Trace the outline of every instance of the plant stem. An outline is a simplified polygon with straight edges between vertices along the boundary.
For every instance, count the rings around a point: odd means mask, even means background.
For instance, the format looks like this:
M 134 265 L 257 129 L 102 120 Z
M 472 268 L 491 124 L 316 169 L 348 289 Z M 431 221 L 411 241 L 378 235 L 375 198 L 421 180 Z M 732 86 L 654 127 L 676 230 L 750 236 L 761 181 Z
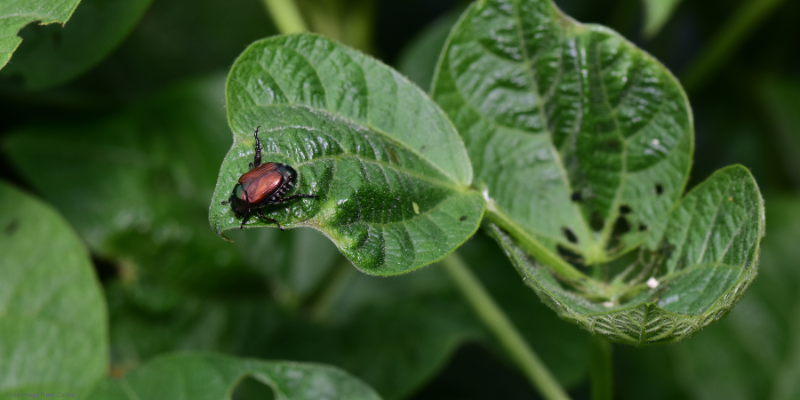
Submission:
M 559 257 L 529 235 L 518 225 L 499 211 L 491 204 L 487 204 L 485 218 L 510 234 L 527 252 L 541 263 L 549 268 L 563 279 L 571 281 L 582 282 L 589 282 L 590 278 Z
M 515 361 L 529 380 L 546 400 L 568 400 L 569 398 L 564 390 L 532 349 L 527 344 L 508 318 L 490 296 L 486 290 L 470 271 L 463 261 L 456 253 L 452 254 L 443 260 L 441 264 L 483 322 L 496 337 L 513 361 Z
M 331 310 L 344 289 L 345 289 L 356 269 L 346 257 L 342 256 L 340 262 L 335 266 L 329 279 L 326 284 L 322 287 L 318 296 L 309 307 L 311 318 L 318 322 L 326 322 L 330 317 Z
M 297 33 L 302 32 L 307 32 L 308 30 L 298 9 L 292 0 L 262 0 L 269 13 L 272 17 L 276 26 L 281 34 Z
M 611 400 L 613 392 L 612 387 L 612 346 L 609 340 L 599 335 L 593 335 L 591 340 L 590 363 L 591 386 L 592 400 Z
M 688 67 L 681 82 L 687 92 L 695 90 L 706 81 L 706 78 L 723 64 L 744 38 L 785 0 L 746 0 L 741 2 L 739 8 L 723 27 L 718 31 L 703 49 L 699 52 L 699 56 Z

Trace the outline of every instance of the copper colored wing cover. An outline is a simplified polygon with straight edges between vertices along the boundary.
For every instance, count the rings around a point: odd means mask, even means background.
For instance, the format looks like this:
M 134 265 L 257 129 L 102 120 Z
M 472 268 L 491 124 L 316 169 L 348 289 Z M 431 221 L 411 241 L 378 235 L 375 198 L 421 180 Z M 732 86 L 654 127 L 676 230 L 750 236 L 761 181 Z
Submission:
M 273 171 L 277 171 L 278 167 L 276 163 L 271 162 L 265 163 L 244 174 L 239 178 L 238 183 L 243 184 L 247 184 L 252 182 L 262 176 L 268 173 Z
M 258 176 L 253 178 L 249 183 L 245 184 L 248 199 L 250 203 L 260 203 L 266 199 L 270 198 L 283 184 L 284 177 L 276 168 L 272 167 L 273 168 L 265 168 L 263 173 Z

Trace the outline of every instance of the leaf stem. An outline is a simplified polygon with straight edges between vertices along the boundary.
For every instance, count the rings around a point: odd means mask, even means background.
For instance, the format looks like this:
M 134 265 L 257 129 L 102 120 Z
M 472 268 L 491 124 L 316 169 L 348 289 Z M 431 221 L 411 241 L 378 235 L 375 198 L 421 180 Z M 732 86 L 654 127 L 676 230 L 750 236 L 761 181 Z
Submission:
M 508 354 L 518 365 L 529 380 L 546 400 L 569 400 L 568 396 L 564 390 L 532 349 L 527 344 L 508 318 L 469 269 L 460 257 L 456 253 L 452 254 L 443 260 L 441 264 L 483 322 L 496 337 Z
M 604 337 L 599 335 L 593 335 L 591 340 L 590 361 L 590 368 L 592 400 L 611 400 L 613 392 L 612 387 L 612 346 L 610 341 Z
M 300 13 L 293 0 L 262 0 L 269 13 L 272 17 L 275 24 L 281 34 L 286 34 L 303 32 L 307 32 L 308 29 Z
M 486 208 L 485 218 L 510 234 L 527 252 L 541 263 L 549 268 L 563 279 L 571 281 L 582 282 L 589 282 L 590 278 L 553 253 L 539 242 L 533 238 L 517 224 L 501 212 L 489 201 Z
M 721 66 L 749 33 L 754 29 L 785 0 L 753 0 L 751 1 L 743 1 L 735 13 L 727 22 L 712 38 L 700 52 L 698 57 L 688 67 L 681 82 L 687 92 L 695 90 L 704 83 L 707 77 Z

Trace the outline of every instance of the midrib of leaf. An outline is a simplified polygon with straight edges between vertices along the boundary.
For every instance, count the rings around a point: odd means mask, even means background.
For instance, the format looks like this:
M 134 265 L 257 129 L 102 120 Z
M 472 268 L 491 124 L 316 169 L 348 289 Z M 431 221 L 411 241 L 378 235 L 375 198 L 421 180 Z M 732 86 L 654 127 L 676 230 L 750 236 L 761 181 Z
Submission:
M 318 110 L 311 106 L 294 103 L 280 85 L 279 81 L 274 77 L 267 67 L 257 60 L 258 65 L 271 77 L 287 102 L 272 105 L 291 105 L 304 107 L 312 110 L 325 112 L 336 118 L 340 118 L 350 123 L 368 128 L 372 131 L 378 133 L 391 142 L 400 143 L 403 147 L 412 152 L 421 159 L 425 160 L 436 168 L 444 175 L 451 179 L 454 183 L 461 184 L 459 180 L 443 169 L 437 164 L 432 162 L 427 158 L 418 153 L 416 149 L 401 142 L 393 136 L 369 123 L 371 106 L 369 101 L 370 97 L 369 86 L 365 85 L 363 98 L 367 101 L 365 109 L 366 115 L 365 121 L 356 121 L 347 116 L 338 113 L 333 111 L 330 106 L 330 100 L 328 96 L 328 91 L 323 79 L 315 65 L 303 54 L 288 46 L 271 44 L 269 47 L 274 48 L 279 48 L 290 52 L 304 60 L 307 66 L 313 70 L 320 85 L 325 95 L 325 109 Z M 366 75 L 362 66 L 345 50 L 340 53 L 346 55 L 353 65 L 357 66 L 362 78 L 363 82 L 367 82 Z M 427 97 L 425 93 L 405 77 L 391 70 L 392 76 L 400 78 L 403 82 L 408 84 L 420 93 Z M 457 131 L 450 120 L 445 118 L 449 126 L 455 131 Z M 254 104 L 263 105 L 257 101 L 253 101 Z M 398 109 L 394 108 L 395 116 Z M 471 170 L 469 176 L 472 176 Z
M 591 49 L 595 53 L 594 64 L 589 67 L 598 73 L 596 79 L 603 92 L 604 104 L 612 115 L 616 134 L 622 146 L 621 159 L 621 169 L 616 172 L 620 177 L 620 181 L 611 204 L 609 216 L 605 219 L 603 228 L 599 235 L 589 228 L 588 222 L 577 205 L 572 205 L 573 214 L 577 216 L 588 242 L 586 246 L 587 251 L 570 243 L 558 243 L 564 247 L 576 251 L 584 256 L 587 265 L 607 262 L 616 257 L 609 257 L 605 249 L 609 243 L 615 222 L 619 215 L 620 198 L 626 186 L 628 172 L 627 167 L 627 152 L 628 142 L 633 139 L 648 126 L 650 122 L 644 125 L 626 139 L 622 134 L 616 112 L 617 108 L 610 104 L 603 78 L 605 71 L 596 64 L 600 59 L 596 43 Z M 546 135 L 551 153 L 554 157 L 554 163 L 557 167 L 563 183 L 569 193 L 573 192 L 570 181 L 563 164 L 563 156 L 553 143 L 553 134 L 549 126 L 549 119 L 545 112 L 546 102 L 538 87 L 535 76 L 536 72 L 532 66 L 535 58 L 528 54 L 527 45 L 522 29 L 522 23 L 519 8 L 519 0 L 512 0 L 517 34 L 520 44 L 521 57 L 527 73 L 530 89 L 538 99 L 538 110 L 543 122 L 544 132 L 540 133 Z M 554 5 L 552 5 L 556 16 L 565 28 L 562 35 L 553 40 L 557 42 L 567 40 L 577 44 L 577 35 L 586 31 L 586 27 L 566 16 Z M 555 93 L 562 78 L 564 69 L 563 55 L 559 52 L 559 73 L 550 90 Z M 499 122 L 488 119 L 490 123 L 510 131 L 516 131 L 526 135 L 538 135 L 534 133 L 507 126 Z M 482 113 L 475 109 L 469 101 L 465 101 L 463 105 L 472 108 L 481 119 L 488 120 Z M 552 237 L 540 234 L 530 227 L 524 228 L 537 236 Z M 576 123 L 575 135 L 580 135 L 580 118 Z M 591 58 L 580 57 L 580 51 L 576 51 L 579 59 L 589 63 Z M 652 116 L 652 122 L 666 103 L 662 101 L 659 111 Z M 454 85 L 464 99 L 468 98 L 460 89 L 458 85 Z M 637 239 L 639 243 L 644 242 L 644 236 Z M 543 48 L 548 48 L 552 42 L 548 42 Z M 584 88 L 582 79 L 579 87 Z M 530 240 L 539 241 L 529 236 Z M 489 54 L 493 53 L 483 48 Z M 574 66 L 580 70 L 579 65 Z M 630 249 L 636 248 L 634 244 Z
M 460 192 L 465 192 L 468 186 L 462 184 L 454 177 L 428 158 L 419 153 L 416 149 L 398 140 L 397 138 L 367 122 L 356 121 L 348 117 L 332 111 L 328 108 L 320 109 L 303 104 L 295 103 L 283 94 L 287 101 L 284 103 L 264 104 L 253 101 L 253 105 L 241 108 L 242 110 L 262 108 L 268 108 L 297 107 L 304 108 L 315 114 L 319 113 L 329 115 L 332 122 L 338 119 L 344 120 L 349 125 L 356 125 L 362 127 L 366 130 L 378 134 L 385 141 L 395 144 L 413 154 L 420 160 L 437 170 L 445 177 L 450 178 L 450 183 L 439 182 L 437 184 L 453 188 Z M 281 130 L 288 128 L 302 129 L 310 131 L 318 131 L 317 128 L 299 125 L 292 125 L 290 126 L 282 126 L 263 131 L 266 132 Z M 399 166 L 396 169 L 393 165 L 392 168 L 411 174 L 409 171 Z M 329 134 L 325 135 L 338 142 L 339 140 Z M 423 180 L 430 181 L 428 178 L 419 178 Z M 350 153 L 357 158 L 361 156 Z M 325 158 L 318 156 L 315 160 Z M 380 163 L 377 159 L 372 161 Z M 326 102 L 327 100 L 327 90 L 326 92 Z M 325 89 L 324 84 L 321 88 Z M 232 121 L 230 125 L 234 125 Z
M 522 23 L 519 8 L 519 0 L 513 0 L 517 34 L 521 45 L 521 52 L 530 83 L 531 89 L 537 97 L 540 103 L 538 108 L 545 128 L 550 151 L 553 156 L 563 183 L 569 192 L 573 192 L 569 178 L 567 173 L 563 166 L 562 156 L 553 143 L 553 134 L 549 129 L 549 118 L 546 114 L 545 109 L 546 102 L 538 87 L 533 66 L 533 60 L 529 55 L 527 49 L 527 44 L 522 31 Z M 589 228 L 588 224 L 577 205 L 573 204 L 572 207 L 573 213 L 577 214 L 582 224 L 582 228 L 586 234 L 584 236 L 590 240 L 589 247 L 592 248 L 596 246 L 595 237 Z M 559 75 L 551 89 L 554 95 L 557 92 L 558 84 L 561 80 L 563 75 L 563 68 L 558 68 Z M 570 243 L 568 247 L 571 248 L 577 252 L 582 253 L 580 247 L 574 246 Z M 558 64 L 563 65 L 563 60 L 561 52 L 559 55 L 560 60 Z M 556 8 L 556 15 L 563 14 Z M 530 132 L 523 132 L 530 135 Z M 540 56 L 537 53 L 536 58 Z
M 435 185 L 443 186 L 458 192 L 464 193 L 468 191 L 468 187 L 461 185 L 453 181 L 448 182 L 431 179 L 431 177 L 421 175 L 400 165 L 387 163 L 383 161 L 375 159 L 368 159 L 361 155 L 344 151 L 342 155 L 318 156 L 311 160 L 298 162 L 294 166 L 299 166 L 312 164 L 320 160 L 341 160 L 347 158 L 353 158 L 379 165 L 383 168 L 390 168 L 402 172 L 407 175 L 422 181 L 428 182 Z M 311 126 L 292 125 L 272 128 L 260 132 L 273 132 L 287 129 L 287 128 L 319 133 L 337 143 L 342 150 L 346 149 L 336 137 Z M 434 164 L 416 152 L 409 151 L 428 165 L 444 174 L 444 172 Z M 380 136 L 388 142 L 395 144 L 407 150 L 411 149 L 386 134 Z M 330 114 L 336 116 L 335 114 L 329 113 L 325 110 L 319 110 L 299 104 L 285 105 L 287 107 L 302 107 L 307 109 Z M 271 105 L 261 105 L 248 107 L 248 108 L 285 106 L 280 104 L 275 104 Z M 263 155 L 275 154 L 281 156 L 284 154 L 264 151 Z M 377 132 L 371 128 L 367 128 L 372 132 Z M 448 175 L 443 176 L 450 178 Z

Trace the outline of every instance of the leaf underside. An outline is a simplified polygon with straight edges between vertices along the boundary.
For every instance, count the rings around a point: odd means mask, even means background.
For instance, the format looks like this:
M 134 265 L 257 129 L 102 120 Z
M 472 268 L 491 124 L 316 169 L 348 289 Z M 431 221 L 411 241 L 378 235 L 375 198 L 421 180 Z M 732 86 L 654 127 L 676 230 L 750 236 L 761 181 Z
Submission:
M 536 292 L 540 298 L 563 318 L 572 321 L 594 333 L 603 334 L 618 342 L 638 345 L 675 342 L 686 338 L 727 314 L 756 276 L 760 242 L 764 233 L 764 207 L 758 188 L 748 170 L 740 166 L 732 166 L 719 171 L 687 194 L 661 226 L 655 231 L 641 251 L 657 261 L 651 264 L 640 259 L 633 263 L 633 272 L 642 274 L 629 298 L 612 304 L 587 301 L 566 288 L 548 270 L 531 259 L 507 233 L 492 225 L 491 232 L 505 250 L 524 279 Z M 651 277 L 658 285 L 652 288 L 642 282 Z
M 300 199 L 265 207 L 263 213 L 286 227 L 309 226 L 324 232 L 358 268 L 370 274 L 389 275 L 407 272 L 441 259 L 472 235 L 477 228 L 483 209 L 483 200 L 479 192 L 468 190 L 473 172 L 460 138 L 441 110 L 420 90 L 390 68 L 356 51 L 314 35 L 303 34 L 270 38 L 252 44 L 234 64 L 227 82 L 227 102 L 229 122 L 234 134 L 234 144 L 223 162 L 209 213 L 212 227 L 219 233 L 240 227 L 241 220 L 235 217 L 230 207 L 220 203 L 229 198 L 238 178 L 253 160 L 253 131 L 258 125 L 264 162 L 281 162 L 292 166 L 299 173 L 295 187 L 289 194 L 314 194 L 319 199 Z M 275 226 L 269 222 L 251 217 L 245 226 Z

